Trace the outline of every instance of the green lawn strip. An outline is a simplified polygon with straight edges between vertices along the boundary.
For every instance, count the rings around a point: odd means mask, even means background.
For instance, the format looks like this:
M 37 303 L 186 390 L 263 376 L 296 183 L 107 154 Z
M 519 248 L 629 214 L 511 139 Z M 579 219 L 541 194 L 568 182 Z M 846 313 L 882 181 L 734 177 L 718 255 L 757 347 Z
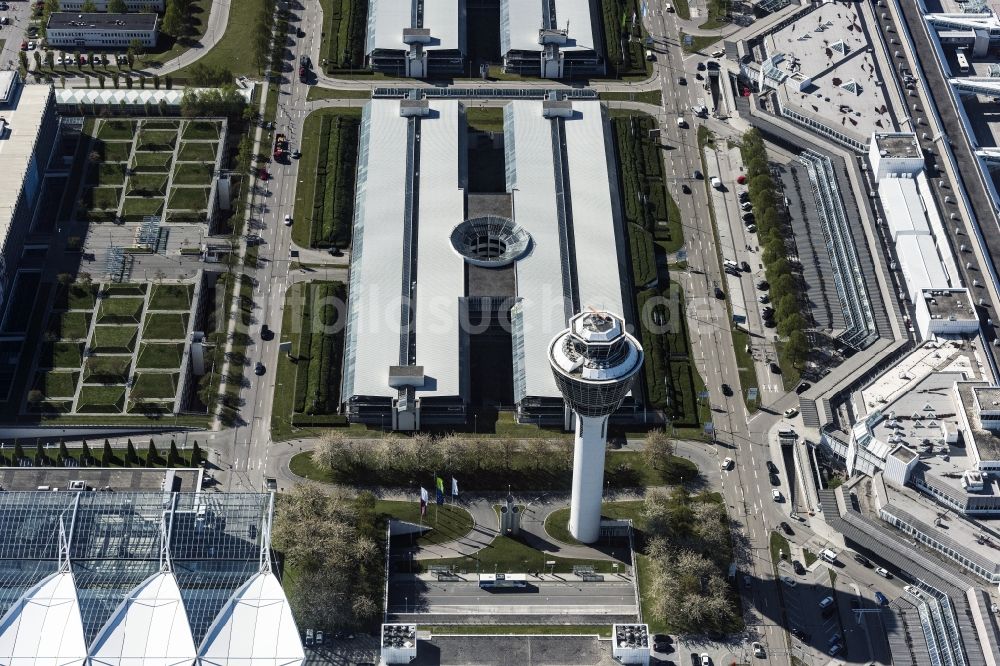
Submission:
M 134 158 L 132 164 L 132 169 L 141 172 L 169 172 L 173 157 L 173 152 L 150 152 L 138 151 L 134 153 Z
M 128 186 L 126 192 L 127 196 L 139 196 L 144 197 L 161 196 L 165 194 L 168 177 L 166 173 L 136 173 L 129 177 Z
M 303 152 L 300 165 L 300 182 L 297 188 L 294 215 L 299 222 L 292 230 L 292 238 L 298 245 L 316 247 L 347 247 L 350 243 L 353 214 L 358 140 L 360 117 L 358 109 L 322 109 L 309 114 L 304 124 L 301 144 Z
M 104 353 L 129 353 L 133 351 L 137 336 L 138 326 L 117 324 L 113 325 L 95 326 L 90 346 L 95 352 Z
M 75 393 L 75 389 L 79 376 L 79 372 L 63 372 L 39 371 L 36 376 L 34 388 L 41 391 L 46 398 L 72 398 Z
M 177 58 L 189 50 L 193 44 L 199 42 L 204 35 L 208 25 L 209 15 L 212 4 L 211 0 L 188 0 L 190 19 L 189 27 L 190 36 L 182 40 L 168 40 L 162 32 L 160 36 L 161 43 L 171 48 L 161 47 L 158 52 L 144 55 L 139 60 L 144 67 L 152 68 L 152 71 L 166 63 Z
M 164 204 L 162 196 L 153 198 L 126 197 L 123 212 L 125 216 L 138 222 L 142 217 L 150 215 L 160 215 L 163 210 Z
M 210 186 L 213 177 L 214 169 L 214 163 L 208 162 L 199 163 L 191 162 L 178 163 L 173 175 L 173 185 L 193 185 Z
M 503 132 L 504 128 L 503 119 L 503 109 L 498 107 L 491 107 L 487 108 L 466 108 L 466 120 L 469 127 L 482 131 L 493 132 Z
M 729 8 L 729 4 L 728 0 L 708 0 L 708 19 L 698 27 L 703 30 L 713 30 L 721 28 L 729 24 L 726 18 Z
M 674 4 L 675 11 L 679 18 L 686 20 L 690 20 L 690 10 L 688 0 L 674 0 L 673 4 Z
M 794 366 L 784 349 L 785 343 L 780 340 L 775 340 L 774 345 L 779 367 L 782 371 L 781 378 L 785 391 L 793 390 L 800 382 L 801 378 L 800 370 Z
M 662 93 L 658 90 L 650 90 L 635 92 L 603 91 L 599 93 L 599 99 L 607 101 L 626 101 L 650 104 L 662 106 Z
M 290 438 L 295 434 L 291 425 L 291 417 L 294 400 L 294 385 L 297 366 L 290 361 L 288 354 L 280 353 L 278 357 L 275 382 L 276 386 L 272 400 L 271 437 L 273 441 L 282 441 Z M 299 345 L 300 326 L 294 320 L 302 310 L 296 304 L 301 302 L 303 292 L 306 291 L 304 283 L 295 283 L 288 288 L 285 298 L 285 307 L 283 307 L 280 339 L 282 343 L 289 341 L 291 350 L 298 349 Z
M 509 470 L 481 470 L 462 483 L 469 491 L 506 490 L 509 485 L 512 490 L 536 489 L 541 487 L 564 490 L 571 488 L 572 468 L 555 472 L 547 468 L 528 451 L 517 450 L 509 460 Z M 674 456 L 664 470 L 647 467 L 639 453 L 624 451 L 609 451 L 605 460 L 605 481 L 609 488 L 627 488 L 659 486 L 669 483 L 695 480 L 698 475 L 697 467 L 689 460 Z M 294 473 L 310 480 L 351 484 L 364 482 L 375 485 L 390 485 L 393 472 L 386 472 L 386 479 L 375 470 L 339 470 L 335 473 L 316 467 L 309 452 L 303 452 L 292 457 L 289 468 Z
M 216 156 L 217 144 L 213 142 L 194 142 L 187 141 L 182 142 L 178 157 L 178 161 L 206 162 L 210 162 L 214 163 Z
M 140 349 L 137 361 L 137 369 L 179 369 L 183 354 L 184 343 L 153 343 L 141 342 Z
M 176 312 L 153 312 L 146 315 L 143 331 L 143 340 L 184 340 L 187 332 L 188 313 Z
M 643 501 L 630 501 L 626 502 L 614 502 L 602 503 L 601 515 L 603 519 L 618 520 L 632 519 L 635 530 L 642 531 L 645 522 L 642 517 Z M 551 512 L 545 519 L 544 528 L 546 533 L 553 538 L 565 544 L 576 545 L 580 543 L 570 535 L 568 525 L 570 510 L 568 506 Z
M 769 548 L 772 562 L 775 572 L 777 571 L 777 566 L 780 559 L 780 551 L 784 552 L 786 556 L 790 556 L 790 546 L 788 540 L 782 535 L 776 531 L 772 531 L 769 538 Z
M 202 210 L 207 209 L 209 193 L 209 188 L 205 187 L 173 187 L 171 190 L 168 202 L 168 208 L 178 210 Z
M 79 369 L 82 359 L 83 344 L 76 342 L 48 342 L 43 343 L 39 365 L 43 367 L 62 368 Z
M 66 287 L 58 285 L 53 306 L 54 308 L 76 310 L 92 310 L 96 303 L 97 285 L 89 284 L 75 283 Z
M 195 285 L 189 284 L 158 284 L 153 286 L 153 290 L 150 296 L 149 310 L 177 310 L 186 311 L 190 309 Z
M 81 388 L 77 403 L 77 413 L 120 413 L 124 405 L 125 386 L 92 386 L 86 385 Z
M 227 69 L 235 75 L 248 75 L 259 76 L 260 72 L 254 62 L 253 36 L 256 17 L 261 13 L 262 0 L 231 0 L 227 23 L 224 34 L 211 49 L 200 57 L 195 63 L 211 69 Z M 192 64 L 173 73 L 174 79 L 185 79 L 191 75 Z
M 636 553 L 636 568 L 637 566 L 636 579 L 638 584 L 640 597 L 640 603 L 643 608 L 648 608 L 648 601 L 652 596 L 652 575 L 650 571 L 652 565 L 652 561 L 649 556 Z M 643 621 L 648 624 L 650 633 L 666 633 L 668 629 L 666 623 L 659 620 L 646 613 L 643 613 Z
M 420 524 L 431 529 L 418 536 L 414 536 L 413 542 L 420 547 L 461 539 L 473 529 L 474 522 L 470 513 L 462 507 L 448 504 L 428 506 L 426 515 L 421 518 L 419 501 L 387 501 L 381 500 L 376 502 L 375 510 L 381 519 L 393 518 L 415 524 Z M 409 537 L 402 537 L 409 542 Z
M 98 186 L 115 187 L 119 187 L 123 185 L 125 180 L 125 164 L 122 162 L 92 162 L 87 165 L 87 172 L 84 184 Z
M 307 101 L 313 101 L 329 99 L 370 99 L 371 95 L 370 90 L 333 89 L 316 86 L 311 86 L 308 91 L 307 96 Z
M 719 34 L 715 35 L 688 35 L 681 31 L 680 36 L 683 49 L 687 52 L 701 52 L 722 39 L 723 35 Z
M 84 383 L 101 384 L 123 383 L 128 380 L 132 360 L 130 355 L 95 355 L 87 358 L 84 367 Z
M 139 324 L 144 301 L 140 298 L 122 297 L 112 297 L 102 299 L 98 313 L 98 324 L 105 324 L 128 323 Z
M 220 126 L 218 122 L 210 120 L 191 120 L 186 126 L 181 137 L 185 140 L 207 140 L 218 141 L 220 137 Z
M 818 557 L 817 555 L 807 548 L 803 548 L 803 556 L 805 563 L 805 567 L 810 567 L 813 563 L 817 561 Z
M 595 636 L 606 639 L 611 637 L 611 625 L 419 625 L 419 630 L 428 632 L 434 636 L 465 635 L 524 635 Z
M 107 162 L 124 162 L 128 160 L 131 152 L 132 143 L 131 136 L 129 141 L 104 142 L 103 146 L 104 160 Z
M 130 394 L 130 400 L 161 399 L 173 399 L 175 395 L 179 373 L 168 373 L 140 372 Z
M 53 312 L 50 318 L 49 327 L 48 331 L 58 338 L 65 340 L 82 340 L 87 337 L 92 313 L 83 311 L 74 311 L 70 312 Z
M 732 330 L 733 341 L 743 398 L 749 412 L 755 411 L 759 404 L 757 400 L 749 400 L 746 393 L 749 388 L 759 388 L 754 360 L 751 352 L 746 351 L 750 341 L 750 336 L 746 331 L 734 326 Z
M 131 142 L 136 132 L 137 123 L 133 120 L 121 119 L 100 120 L 100 125 L 96 137 L 106 142 L 113 140 L 127 141 Z
M 83 192 L 82 197 L 83 206 L 88 209 L 116 211 L 121 197 L 122 192 L 121 188 L 113 187 L 86 187 Z
M 470 556 L 417 561 L 416 564 L 426 571 L 429 566 L 449 566 L 457 571 L 491 573 L 526 573 L 530 571 L 549 572 L 564 574 L 571 574 L 574 566 L 591 566 L 596 573 L 610 574 L 614 573 L 611 560 L 595 560 L 558 557 L 533 548 L 514 538 L 499 535 L 485 548 Z M 554 567 L 546 566 L 547 561 L 555 561 Z M 623 548 L 622 556 L 627 556 L 627 548 Z M 624 562 L 618 562 L 620 567 Z
M 104 288 L 104 293 L 106 297 L 117 296 L 145 296 L 148 284 L 139 282 L 141 283 L 117 283 L 107 284 Z
M 639 225 L 629 223 L 627 226 L 634 279 L 634 284 L 638 287 L 651 285 L 657 280 L 657 269 L 653 238 L 651 234 Z
M 176 129 L 168 130 L 160 130 L 143 128 L 140 132 L 136 148 L 137 150 L 161 152 L 162 151 L 172 151 L 178 139 Z
M 177 131 L 180 126 L 180 120 L 165 119 L 145 118 L 142 125 L 143 129 L 170 130 Z

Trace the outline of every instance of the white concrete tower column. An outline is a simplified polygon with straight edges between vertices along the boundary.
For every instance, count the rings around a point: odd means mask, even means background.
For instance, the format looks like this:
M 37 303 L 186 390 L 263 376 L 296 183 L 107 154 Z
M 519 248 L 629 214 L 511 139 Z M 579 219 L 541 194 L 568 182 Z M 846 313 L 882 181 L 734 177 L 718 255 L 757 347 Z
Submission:
M 590 417 L 577 416 L 576 421 L 574 449 L 574 464 L 569 529 L 574 538 L 583 543 L 590 543 L 598 540 L 599 534 L 601 511 L 608 416 Z

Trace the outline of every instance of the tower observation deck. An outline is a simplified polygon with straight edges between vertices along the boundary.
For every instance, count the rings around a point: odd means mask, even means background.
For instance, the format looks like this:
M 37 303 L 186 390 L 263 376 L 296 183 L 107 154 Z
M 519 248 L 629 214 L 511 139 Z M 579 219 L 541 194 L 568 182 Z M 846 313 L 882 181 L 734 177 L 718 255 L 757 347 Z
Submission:
M 643 351 L 636 338 L 626 332 L 623 318 L 606 312 L 590 311 L 575 315 L 570 321 L 569 327 L 554 338 L 549 347 L 549 358 L 556 384 L 568 405 L 577 415 L 575 433 L 573 481 L 569 529 L 574 538 L 585 543 L 596 541 L 599 535 L 604 464 L 608 417 L 621 405 L 643 363 Z

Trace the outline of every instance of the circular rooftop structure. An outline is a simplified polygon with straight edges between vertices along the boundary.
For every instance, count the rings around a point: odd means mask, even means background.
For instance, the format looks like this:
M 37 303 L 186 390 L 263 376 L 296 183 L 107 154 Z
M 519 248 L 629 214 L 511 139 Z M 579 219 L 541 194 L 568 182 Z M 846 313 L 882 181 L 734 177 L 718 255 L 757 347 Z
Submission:
M 483 216 L 465 220 L 453 229 L 450 237 L 453 248 L 469 263 L 483 267 L 491 268 L 507 266 L 527 254 L 531 246 L 531 238 L 527 231 L 508 218 L 497 216 Z

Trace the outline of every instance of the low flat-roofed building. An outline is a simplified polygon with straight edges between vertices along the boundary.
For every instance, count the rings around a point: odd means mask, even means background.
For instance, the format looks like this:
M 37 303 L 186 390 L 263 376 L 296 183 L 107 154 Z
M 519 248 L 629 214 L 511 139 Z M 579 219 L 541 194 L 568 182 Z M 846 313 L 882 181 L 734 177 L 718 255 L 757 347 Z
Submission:
M 551 78 L 559 78 L 603 73 L 605 69 L 602 53 L 599 22 L 601 13 L 593 0 L 555 0 L 551 2 L 537 2 L 533 0 L 500 0 L 501 20 L 501 54 L 506 72 Z
M 58 135 L 59 121 L 55 109 L 52 86 L 42 85 L 22 86 L 15 76 L 7 75 L 5 86 L 8 102 L 0 106 L 0 313 L 5 309 L 8 294 L 23 247 L 24 240 L 31 226 L 45 171 Z
M 156 13 L 92 13 L 52 12 L 46 26 L 46 40 L 50 46 L 64 48 L 90 47 L 109 48 L 127 48 L 136 39 L 143 47 L 155 47 L 158 38 L 159 18 Z
M 445 0 L 430 2 L 419 0 L 370 0 L 368 4 L 368 29 L 366 37 L 365 53 L 370 67 L 374 70 L 397 76 L 422 77 L 460 74 L 464 72 L 466 48 L 466 0 Z
M 924 157 L 917 140 L 916 134 L 911 132 L 889 132 L 883 133 L 875 132 L 869 145 L 869 158 L 876 180 L 880 180 L 888 174 L 915 174 L 924 169 Z
M 82 12 L 85 5 L 93 4 L 95 12 L 107 12 L 111 0 L 59 0 L 59 9 L 64 12 Z M 128 12 L 158 12 L 162 13 L 165 9 L 165 0 L 125 0 L 125 4 Z
M 548 344 L 565 328 L 569 316 L 587 305 L 624 314 L 628 278 L 619 268 L 627 263 L 612 151 L 604 110 L 596 100 L 554 105 L 541 100 L 509 102 L 503 109 L 504 135 L 488 137 L 468 129 L 463 105 L 451 99 L 375 99 L 366 105 L 362 119 L 348 317 L 342 391 L 346 412 L 351 420 L 407 430 L 436 423 L 464 423 L 473 391 L 471 375 L 480 364 L 510 367 L 510 387 L 495 391 L 495 402 L 516 405 L 519 420 L 563 425 L 566 412 L 548 361 Z M 469 190 L 470 141 L 494 146 L 497 190 Z M 494 370 L 488 376 L 494 382 L 507 373 Z

